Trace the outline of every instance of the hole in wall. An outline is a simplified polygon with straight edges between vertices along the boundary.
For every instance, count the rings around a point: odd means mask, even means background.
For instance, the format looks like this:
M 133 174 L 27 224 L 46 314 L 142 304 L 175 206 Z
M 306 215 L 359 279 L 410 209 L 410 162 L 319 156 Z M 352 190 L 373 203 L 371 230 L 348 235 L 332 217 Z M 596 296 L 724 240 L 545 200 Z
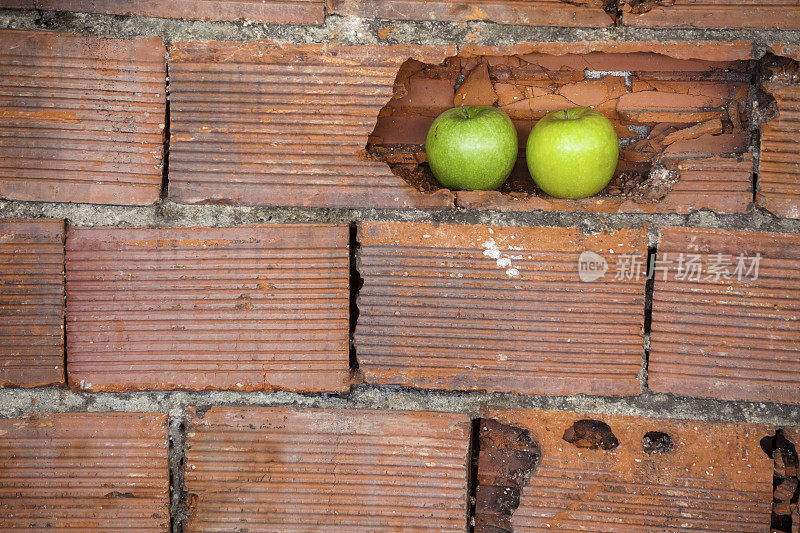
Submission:
M 515 124 L 520 142 L 519 157 L 512 174 L 499 191 L 511 197 L 546 196 L 530 179 L 525 160 L 525 143 L 532 126 L 548 112 L 579 106 L 592 107 L 610 119 L 620 139 L 620 162 L 611 183 L 598 195 L 657 202 L 668 194 L 679 177 L 677 163 L 685 159 L 715 157 L 738 158 L 747 152 L 751 143 L 746 107 L 749 87 L 753 80 L 754 64 L 748 61 L 719 62 L 696 60 L 680 60 L 654 53 L 593 53 L 549 55 L 539 53 L 498 56 L 452 56 L 437 66 L 409 58 L 399 69 L 394 86 L 393 96 L 381 111 L 366 146 L 367 157 L 385 163 L 411 186 L 423 192 L 431 192 L 441 188 L 428 167 L 424 144 L 428 129 L 437 115 L 454 106 L 493 105 L 505 111 Z
M 473 481 L 475 490 L 474 519 L 474 532 L 513 533 L 511 517 L 519 506 L 523 490 L 541 461 L 541 450 L 539 444 L 530 434 L 528 430 L 503 423 L 497 420 L 488 418 L 477 420 L 477 467 Z
M 798 481 L 798 471 L 799 465 L 797 448 L 794 443 L 787 438 L 782 430 L 778 429 L 774 435 L 762 438 L 760 442 L 761 448 L 773 461 L 774 466 L 773 475 L 773 502 L 771 518 L 771 530 L 783 533 L 795 533 L 800 525 L 800 511 L 798 507 L 798 500 L 800 496 L 800 487 Z
M 589 419 L 583 419 L 575 422 L 573 425 L 566 429 L 563 435 L 563 440 L 570 443 L 579 448 L 611 450 L 619 446 L 619 442 L 608 424 L 599 420 Z
M 643 436 L 642 441 L 643 451 L 648 455 L 664 454 L 670 452 L 674 447 L 673 439 L 669 434 L 659 431 L 649 431 Z

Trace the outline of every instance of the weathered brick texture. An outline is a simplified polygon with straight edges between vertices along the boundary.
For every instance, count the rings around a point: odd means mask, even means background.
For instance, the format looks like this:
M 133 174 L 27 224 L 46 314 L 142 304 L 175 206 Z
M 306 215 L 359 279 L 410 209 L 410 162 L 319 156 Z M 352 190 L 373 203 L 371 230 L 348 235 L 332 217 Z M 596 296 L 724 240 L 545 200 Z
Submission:
M 0 68 L 5 88 L 0 98 L 0 197 L 21 200 L 137 205 L 153 204 L 159 199 L 161 187 L 166 91 L 165 49 L 159 37 L 128 40 L 40 32 L 0 31 Z
M 672 0 L 668 2 L 643 2 L 639 0 L 621 0 L 622 21 L 625 26 L 660 28 L 686 27 L 691 28 L 712 28 L 735 29 L 740 28 L 800 30 L 800 5 L 790 0 L 771 2 L 763 2 L 743 0 Z
M 490 410 L 488 417 L 527 431 L 541 451 L 541 463 L 531 476 L 529 484 L 523 488 L 519 506 L 510 518 L 515 532 L 554 530 L 577 530 L 650 532 L 704 530 L 723 532 L 764 532 L 768 527 L 771 513 L 773 462 L 760 448 L 760 439 L 774 433 L 774 428 L 753 424 L 738 424 L 547 411 L 512 411 Z M 479 490 L 484 479 L 492 479 L 493 471 L 504 466 L 482 462 L 483 468 L 478 471 Z
M 398 20 L 488 21 L 503 24 L 546 26 L 589 27 L 605 27 L 613 24 L 613 19 L 604 9 L 604 5 L 600 2 L 572 3 L 548 0 L 517 1 L 513 0 L 369 0 L 326 0 L 329 12 L 340 15 L 354 15 L 362 17 Z
M 365 281 L 359 295 L 359 317 L 355 338 L 360 369 L 369 383 L 440 389 L 471 389 L 544 394 L 584 393 L 618 395 L 638 393 L 643 344 L 644 278 L 615 280 L 613 274 L 586 284 L 579 279 L 578 260 L 584 250 L 603 255 L 611 265 L 623 255 L 646 256 L 645 233 L 639 229 L 587 235 L 574 228 L 536 228 L 364 222 L 360 228 L 359 272 Z
M 67 333 L 69 384 L 85 390 L 203 389 L 327 391 L 345 391 L 349 385 L 348 324 L 348 227 L 324 225 L 263 225 L 232 228 L 175 228 L 153 229 L 108 228 L 73 228 L 67 235 Z
M 133 530 L 167 532 L 169 527 L 167 443 L 166 416 L 162 414 L 126 413 L 73 413 L 16 419 L 0 419 L 0 503 L 0 528 L 7 531 L 20 531 L 62 529 L 74 531 L 123 532 Z
M 50 9 L 66 11 L 72 11 L 173 18 L 221 20 L 243 20 L 257 22 L 295 24 L 321 24 L 324 19 L 323 0 L 138 0 L 123 2 L 116 0 L 35 0 L 36 9 Z
M 800 299 L 797 264 L 800 253 L 800 239 L 798 235 L 683 228 L 664 228 L 661 232 L 658 254 L 661 269 L 656 272 L 653 301 L 651 347 L 649 362 L 649 386 L 653 391 L 725 399 L 800 403 L 800 361 L 798 303 Z M 758 271 L 749 271 L 755 265 Z
M 274 408 L 240 408 L 214 407 L 202 416 L 193 417 L 189 423 L 186 484 L 194 508 L 188 526 L 191 531 L 229 530 L 316 530 L 348 532 L 386 530 L 409 531 L 465 531 L 467 515 L 467 453 L 470 430 L 469 420 L 463 415 L 423 412 L 344 410 L 301 410 Z
M 29 387 L 64 383 L 64 223 L 59 220 L 0 220 L 0 386 L 22 386 Z
M 238 204 L 329 207 L 404 207 L 439 208 L 453 206 L 453 195 L 447 191 L 425 195 L 410 187 L 382 162 L 367 160 L 363 150 L 379 111 L 390 98 L 398 66 L 412 55 L 437 62 L 453 50 L 445 47 L 301 45 L 280 44 L 261 41 L 246 43 L 178 43 L 170 48 L 171 132 L 169 197 L 181 203 L 217 202 Z

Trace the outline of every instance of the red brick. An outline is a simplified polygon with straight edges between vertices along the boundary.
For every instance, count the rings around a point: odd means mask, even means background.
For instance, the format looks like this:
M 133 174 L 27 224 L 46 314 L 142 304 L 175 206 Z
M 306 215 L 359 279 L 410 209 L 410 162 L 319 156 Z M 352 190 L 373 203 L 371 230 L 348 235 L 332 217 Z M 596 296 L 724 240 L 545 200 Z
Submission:
M 535 195 L 509 195 L 494 191 L 456 191 L 456 204 L 463 208 L 494 209 L 504 211 L 532 211 L 537 210 L 556 211 L 612 213 L 676 213 L 687 214 L 702 207 L 720 213 L 733 213 L 744 212 L 751 203 L 753 158 L 748 154 L 740 157 L 712 157 L 678 160 L 671 165 L 678 174 L 678 180 L 661 200 L 632 197 L 618 197 L 601 195 L 577 200 L 562 199 Z
M 612 54 L 635 54 L 641 56 L 634 59 L 632 64 L 621 65 L 616 62 L 621 56 L 612 56 L 617 66 L 625 66 L 620 70 L 642 70 L 643 63 L 651 65 L 651 70 L 660 71 L 665 64 L 668 70 L 672 70 L 675 64 L 667 58 L 682 60 L 701 60 L 695 63 L 701 65 L 706 62 L 735 61 L 754 59 L 752 41 L 623 41 L 599 40 L 595 41 L 534 42 L 528 42 L 507 46 L 465 45 L 459 49 L 460 56 L 541 54 L 545 56 L 562 56 L 566 54 L 575 54 L 575 60 L 589 62 L 586 67 L 595 70 L 612 70 L 601 66 L 592 59 L 602 54 L 588 55 L 597 52 Z M 707 65 L 697 70 L 707 70 Z M 553 61 L 559 61 L 559 57 L 553 57 Z M 680 67 L 685 70 L 685 64 Z
M 796 265 L 800 252 L 800 239 L 797 235 L 683 228 L 665 228 L 661 232 L 658 256 L 667 268 L 666 281 L 662 270 L 656 273 L 653 304 L 651 348 L 649 362 L 649 386 L 653 391 L 724 399 L 800 403 L 800 350 L 798 346 L 800 287 Z M 749 257 L 761 254 L 757 280 L 749 276 L 715 279 L 714 271 L 708 272 L 708 266 L 714 263 L 733 274 L 739 262 L 739 254 Z M 703 268 L 698 282 L 678 274 L 679 253 L 688 261 L 691 254 L 698 254 Z M 733 264 L 725 267 L 725 259 Z M 752 263 L 745 260 L 745 268 Z
M 667 28 L 677 27 L 734 29 L 738 28 L 795 30 L 800 29 L 800 6 L 793 2 L 776 2 L 772 4 L 742 0 L 674 0 L 662 3 L 657 1 L 622 0 L 620 3 L 623 25 L 638 27 Z
M 487 21 L 503 24 L 549 26 L 586 27 L 605 27 L 613 25 L 613 19 L 605 12 L 601 3 L 581 3 L 553 2 L 546 0 L 535 0 L 527 2 L 520 2 L 512 0 L 461 0 L 457 1 L 441 0 L 326 0 L 329 12 L 338 15 L 354 15 L 360 17 L 396 20 Z
M 800 149 L 797 145 L 797 139 L 800 134 L 800 84 L 785 84 L 778 81 L 764 83 L 764 88 L 776 99 L 778 115 L 761 126 L 761 153 L 758 176 L 758 204 L 779 216 L 794 218 L 800 218 Z
M 238 530 L 371 531 L 465 531 L 467 514 L 467 453 L 470 430 L 469 420 L 463 415 L 423 412 L 343 410 L 301 410 L 274 408 L 236 408 L 214 407 L 203 416 L 191 419 L 188 434 L 186 486 L 193 502 L 193 512 L 188 524 L 189 530 Z
M 69 383 L 73 387 L 96 391 L 163 389 L 230 389 L 243 390 L 288 389 L 298 391 L 347 391 L 349 372 L 348 327 L 349 267 L 347 227 L 330 225 L 262 225 L 236 228 L 135 229 L 121 228 L 74 228 L 67 236 L 67 331 Z
M 72 11 L 187 19 L 244 21 L 257 22 L 293 24 L 322 24 L 324 20 L 324 11 L 323 0 L 159 0 L 136 0 L 125 2 L 114 0 L 36 0 L 37 9 L 52 9 L 64 11 Z
M 602 254 L 612 263 L 624 253 L 646 255 L 645 233 L 637 229 L 585 236 L 576 228 L 534 228 L 364 222 L 360 227 L 359 271 L 365 282 L 360 292 L 356 345 L 360 368 L 369 383 L 437 389 L 470 389 L 540 394 L 567 394 L 582 393 L 616 395 L 633 394 L 641 390 L 637 379 L 642 357 L 644 275 L 638 280 L 603 279 L 588 283 L 579 281 L 578 258 L 585 249 Z
M 168 474 L 166 416 L 162 414 L 106 413 L 73 413 L 17 419 L 0 419 L 0 465 L 0 502 L 0 528 L 9 531 L 20 531 L 68 528 L 73 531 L 169 531 Z
M 762 425 L 663 419 L 551 411 L 492 411 L 487 415 L 503 423 L 527 430 L 541 448 L 541 463 L 523 490 L 520 504 L 511 519 L 515 532 L 541 531 L 546 529 L 575 531 L 579 530 L 649 532 L 696 530 L 752 532 L 766 532 L 770 519 L 772 496 L 772 460 L 760 449 L 760 439 L 774 432 L 774 428 Z M 620 445 L 612 449 L 580 448 L 564 439 L 565 433 L 575 422 L 588 419 L 607 423 Z M 664 432 L 671 437 L 673 448 L 665 453 L 646 454 L 643 448 L 643 436 L 650 431 Z M 484 479 L 492 476 L 493 471 L 478 471 L 479 490 Z
M 170 49 L 171 128 L 169 196 L 173 200 L 185 203 L 217 202 L 240 204 L 330 207 L 453 207 L 453 196 L 447 191 L 424 195 L 393 174 L 383 162 L 365 160 L 364 147 L 381 108 L 390 100 L 396 75 L 401 64 L 412 55 L 438 64 L 447 54 L 454 55 L 452 47 L 300 45 L 279 44 L 261 41 L 246 43 L 178 43 Z
M 0 197 L 19 200 L 137 205 L 153 204 L 159 199 L 161 186 L 166 82 L 165 50 L 160 38 L 125 40 L 40 32 L 0 31 L 0 49 L 4 50 L 0 65 L 7 88 L 0 99 Z
M 64 383 L 64 223 L 60 220 L 0 220 L 0 386 L 20 386 L 31 387 Z

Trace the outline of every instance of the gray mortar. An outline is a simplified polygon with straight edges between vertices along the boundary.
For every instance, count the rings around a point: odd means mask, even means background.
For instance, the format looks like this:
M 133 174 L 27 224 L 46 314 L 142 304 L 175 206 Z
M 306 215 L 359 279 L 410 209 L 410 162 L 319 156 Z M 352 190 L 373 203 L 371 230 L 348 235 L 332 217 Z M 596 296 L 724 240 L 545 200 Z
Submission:
M 0 389 L 0 418 L 16 418 L 53 413 L 76 412 L 146 412 L 165 413 L 175 420 L 184 419 L 189 408 L 194 409 L 200 417 L 213 406 L 252 406 L 306 408 L 403 410 L 460 413 L 473 417 L 481 416 L 488 408 L 557 410 L 616 415 L 628 415 L 652 418 L 681 419 L 757 423 L 775 426 L 800 426 L 800 406 L 760 402 L 729 401 L 678 396 L 647 391 L 636 396 L 616 397 L 583 395 L 558 396 L 491 393 L 476 391 L 436 391 L 383 386 L 358 385 L 347 394 L 304 394 L 287 392 L 183 391 L 156 391 L 121 393 L 89 393 L 71 390 L 64 387 L 16 388 Z
M 646 228 L 676 226 L 785 233 L 800 233 L 800 219 L 779 218 L 762 209 L 751 205 L 745 213 L 731 214 L 718 214 L 705 209 L 694 211 L 689 214 L 589 213 L 554 211 L 508 212 L 456 208 L 439 210 L 399 209 L 338 209 L 316 208 L 264 207 L 217 205 L 184 205 L 165 200 L 154 206 L 136 207 L 67 203 L 27 202 L 0 199 L 0 218 L 48 218 L 63 219 L 73 226 L 103 226 L 186 227 L 195 226 L 222 227 L 262 223 L 333 223 L 346 224 L 361 221 L 434 222 L 441 223 L 513 226 L 578 227 L 587 233 L 624 228 Z
M 73 33 L 81 33 L 128 38 L 147 36 L 161 36 L 166 43 L 184 40 L 250 41 L 260 39 L 297 43 L 339 42 L 345 44 L 388 44 L 395 43 L 418 44 L 478 44 L 502 46 L 525 42 L 550 41 L 563 42 L 586 41 L 686 41 L 709 40 L 732 41 L 740 40 L 753 41 L 756 57 L 763 55 L 767 44 L 777 42 L 800 45 L 800 32 L 783 30 L 677 29 L 654 29 L 623 27 L 597 28 L 568 28 L 503 25 L 489 22 L 467 22 L 400 21 L 364 19 L 353 16 L 328 15 L 321 26 L 305 25 L 266 24 L 247 21 L 225 22 L 180 20 L 145 17 L 28 10 L 1 9 L 0 14 L 0 28 L 17 29 L 40 29 Z M 378 29 L 387 27 L 391 29 L 388 39 L 378 37 Z

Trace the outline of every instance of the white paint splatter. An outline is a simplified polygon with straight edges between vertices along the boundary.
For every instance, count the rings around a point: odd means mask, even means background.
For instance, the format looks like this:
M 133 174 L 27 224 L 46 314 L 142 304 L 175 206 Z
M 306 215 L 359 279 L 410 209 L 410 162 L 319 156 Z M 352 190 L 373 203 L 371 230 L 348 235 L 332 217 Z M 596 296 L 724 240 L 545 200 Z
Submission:
M 521 256 L 511 256 L 502 252 L 498 247 L 494 239 L 490 237 L 490 238 L 482 243 L 483 248 L 485 248 L 483 255 L 495 260 L 498 267 L 504 269 L 506 273 L 509 277 L 515 277 L 519 276 L 519 270 L 513 266 L 512 259 L 521 259 Z

